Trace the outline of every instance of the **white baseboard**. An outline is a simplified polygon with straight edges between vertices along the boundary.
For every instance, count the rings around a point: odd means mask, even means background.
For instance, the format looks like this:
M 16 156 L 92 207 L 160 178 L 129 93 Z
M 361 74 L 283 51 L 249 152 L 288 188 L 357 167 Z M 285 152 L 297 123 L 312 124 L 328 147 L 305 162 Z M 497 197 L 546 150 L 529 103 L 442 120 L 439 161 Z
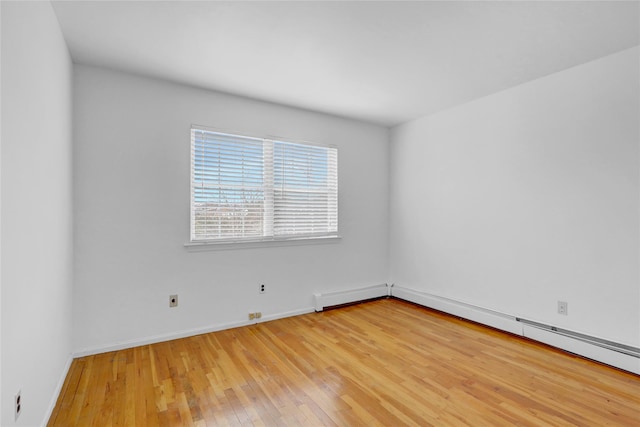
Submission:
M 125 349 L 162 342 L 204 334 L 238 327 L 251 325 L 262 322 L 284 318 L 314 312 L 314 308 L 311 307 L 297 310 L 267 315 L 258 320 L 230 322 L 199 328 L 185 330 L 138 339 L 123 341 L 103 346 L 89 347 L 75 351 L 72 356 L 76 358 Z
M 513 315 L 497 312 L 489 309 L 407 288 L 396 286 L 390 287 L 392 296 L 404 300 L 470 320 L 508 332 L 535 340 L 552 346 L 602 363 L 640 375 L 640 358 L 623 353 L 564 335 L 558 334 L 550 330 L 546 330 L 522 323 Z
M 444 312 L 489 326 L 518 335 L 522 335 L 522 325 L 517 320 L 515 316 L 497 312 L 492 310 L 438 296 L 407 288 L 396 286 L 391 287 L 391 295 L 397 298 L 401 299 Z
M 255 323 L 260 323 L 273 320 L 296 316 L 315 312 L 315 310 L 312 306 L 307 308 L 301 309 L 270 315 L 263 315 L 261 319 L 260 319 Z
M 389 288 L 387 284 L 382 284 L 367 287 L 323 293 L 314 293 L 315 307 L 315 311 L 321 311 L 325 308 L 345 304 L 371 299 L 375 298 L 384 297 L 389 295 Z
M 389 287 L 385 284 L 334 292 L 314 294 L 316 308 L 308 307 L 291 311 L 264 315 L 261 319 L 249 321 L 238 321 L 185 330 L 142 338 L 118 342 L 107 345 L 88 347 L 76 350 L 73 354 L 75 358 L 87 356 L 161 342 L 177 339 L 249 325 L 257 323 L 305 314 L 321 310 L 325 307 L 381 297 L 389 295 Z
M 55 389 L 41 425 L 43 427 L 47 425 L 54 410 L 59 396 L 69 371 L 74 358 L 73 354 L 69 354 L 66 362 Z

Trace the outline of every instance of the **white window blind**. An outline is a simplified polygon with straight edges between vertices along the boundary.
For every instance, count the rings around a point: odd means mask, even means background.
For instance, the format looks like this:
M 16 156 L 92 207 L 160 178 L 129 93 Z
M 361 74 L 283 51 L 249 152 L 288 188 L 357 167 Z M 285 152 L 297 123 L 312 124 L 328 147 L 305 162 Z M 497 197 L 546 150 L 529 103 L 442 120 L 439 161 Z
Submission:
M 337 176 L 337 148 L 227 134 L 194 127 L 191 131 L 191 241 L 247 241 L 337 236 L 338 227 Z

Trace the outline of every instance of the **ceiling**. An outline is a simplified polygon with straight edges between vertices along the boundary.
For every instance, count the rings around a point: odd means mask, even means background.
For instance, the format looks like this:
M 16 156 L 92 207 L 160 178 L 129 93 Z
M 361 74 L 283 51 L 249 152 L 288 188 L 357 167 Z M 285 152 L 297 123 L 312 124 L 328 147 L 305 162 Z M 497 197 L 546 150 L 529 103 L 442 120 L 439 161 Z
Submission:
M 106 67 L 195 86 L 391 126 L 496 92 L 639 44 L 639 2 L 554 1 L 548 2 L 459 2 L 449 1 L 397 2 L 309 2 L 117 1 L 53 1 L 53 6 L 74 62 Z

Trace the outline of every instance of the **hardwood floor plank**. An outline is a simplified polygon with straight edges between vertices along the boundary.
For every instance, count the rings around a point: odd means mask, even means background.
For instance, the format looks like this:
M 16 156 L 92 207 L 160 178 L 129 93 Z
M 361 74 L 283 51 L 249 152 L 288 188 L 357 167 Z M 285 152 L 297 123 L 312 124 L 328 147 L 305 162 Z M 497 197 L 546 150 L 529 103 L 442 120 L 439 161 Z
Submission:
M 59 426 L 397 426 L 404 425 L 427 426 L 640 426 L 640 377 L 518 337 L 405 302 L 389 298 L 343 308 L 77 359 L 73 362 L 48 426 Z

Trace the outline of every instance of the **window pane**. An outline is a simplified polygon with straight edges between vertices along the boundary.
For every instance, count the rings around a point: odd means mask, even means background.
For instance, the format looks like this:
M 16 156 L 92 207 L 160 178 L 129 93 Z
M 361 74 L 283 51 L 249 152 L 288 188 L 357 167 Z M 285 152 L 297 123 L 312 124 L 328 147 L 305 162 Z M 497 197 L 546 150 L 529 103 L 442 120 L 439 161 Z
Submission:
M 274 142 L 274 236 L 331 234 L 337 232 L 337 157 L 335 148 L 322 147 L 284 142 Z
M 263 233 L 264 192 L 263 185 L 263 145 L 261 140 L 193 129 L 192 134 L 192 240 L 228 239 L 254 237 L 261 237 Z

